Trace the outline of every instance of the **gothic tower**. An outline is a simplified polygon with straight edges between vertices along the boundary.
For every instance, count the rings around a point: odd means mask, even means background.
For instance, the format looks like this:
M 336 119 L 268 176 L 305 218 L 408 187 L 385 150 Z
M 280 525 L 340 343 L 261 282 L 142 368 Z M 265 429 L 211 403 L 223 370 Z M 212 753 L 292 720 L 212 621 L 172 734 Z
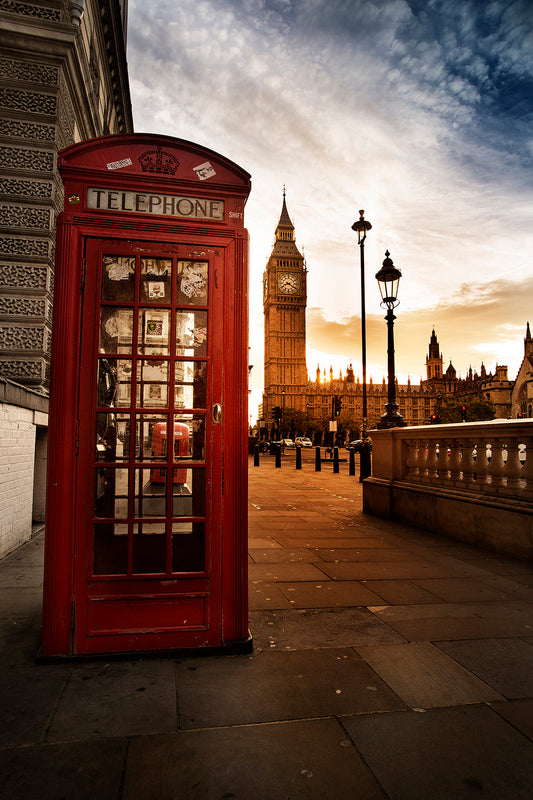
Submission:
M 305 259 L 295 244 L 294 226 L 288 214 L 284 188 L 281 214 L 275 232 L 275 242 L 263 276 L 264 334 L 265 338 L 263 416 L 268 420 L 275 405 L 304 411 L 304 394 L 308 380 L 306 358 L 306 323 L 305 319 L 307 295 Z
M 427 381 L 436 378 L 441 379 L 443 376 L 443 362 L 437 338 L 433 328 L 430 342 L 428 356 L 426 356 Z

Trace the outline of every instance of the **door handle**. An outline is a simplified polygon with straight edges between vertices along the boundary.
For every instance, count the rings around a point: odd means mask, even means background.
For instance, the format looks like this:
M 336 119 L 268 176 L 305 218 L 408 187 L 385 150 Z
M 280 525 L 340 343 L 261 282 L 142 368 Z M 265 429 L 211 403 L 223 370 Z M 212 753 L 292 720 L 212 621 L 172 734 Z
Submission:
M 222 405 L 219 403 L 217 403 L 213 405 L 212 411 L 212 415 L 213 423 L 218 424 L 221 422 L 222 418 Z

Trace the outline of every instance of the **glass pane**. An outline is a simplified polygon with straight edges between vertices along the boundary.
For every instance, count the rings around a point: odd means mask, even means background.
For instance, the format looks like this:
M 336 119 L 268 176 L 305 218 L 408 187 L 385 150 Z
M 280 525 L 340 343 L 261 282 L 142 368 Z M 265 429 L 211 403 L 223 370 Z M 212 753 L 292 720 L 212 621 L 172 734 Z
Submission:
M 146 360 L 139 360 L 137 366 L 137 405 L 143 407 L 156 406 L 166 407 L 168 404 L 168 381 L 169 367 L 168 362 L 164 361 Z
M 99 348 L 101 353 L 132 353 L 133 322 L 133 313 L 131 309 L 108 307 L 102 307 L 100 313 L 100 341 Z
M 134 525 L 133 550 L 133 572 L 142 574 L 166 572 L 166 547 L 165 522 L 155 522 L 151 523 L 143 522 Z
M 172 527 L 172 572 L 201 572 L 205 571 L 205 523 L 202 522 L 186 523 L 174 523 Z
M 175 388 L 175 404 L 176 408 L 205 408 L 207 401 L 206 381 L 207 371 L 207 363 L 202 361 L 198 362 L 186 361 L 176 361 L 175 366 L 175 376 L 174 380 Z
M 170 303 L 171 297 L 171 271 L 172 263 L 171 259 L 141 258 L 141 292 L 140 296 L 142 302 L 165 303 Z
M 98 575 L 107 574 L 127 574 L 128 539 L 127 532 L 127 524 L 95 524 L 94 529 L 93 554 L 93 573 Z
M 179 468 L 173 470 L 174 479 L 173 486 L 173 506 L 172 515 L 175 517 L 190 517 L 194 516 L 201 517 L 205 516 L 206 503 L 205 496 L 205 469 L 201 468 L 185 469 Z
M 157 309 L 141 309 L 139 312 L 139 323 L 138 346 L 139 352 L 152 355 L 169 355 L 169 311 Z
M 176 314 L 176 356 L 205 356 L 207 352 L 207 311 L 178 311 Z
M 122 461 L 128 460 L 129 456 L 130 414 L 100 413 L 96 413 L 96 452 L 95 456 L 97 461 Z
M 135 435 L 135 459 L 143 461 L 156 461 L 165 459 L 167 452 L 166 439 L 167 419 L 167 415 L 153 414 L 140 414 L 136 416 Z
M 179 414 L 175 416 L 175 423 L 174 460 L 178 461 L 186 459 L 191 459 L 195 461 L 205 461 L 205 415 L 199 414 Z M 177 482 L 184 482 L 180 480 L 184 473 L 178 469 L 178 473 L 182 472 Z
M 135 484 L 134 517 L 164 517 L 166 514 L 166 468 L 156 468 L 152 469 L 135 469 Z
M 96 517 L 108 518 L 117 517 L 128 518 L 128 468 L 98 467 L 95 471 L 95 500 L 94 504 Z
M 130 405 L 131 399 L 131 390 L 130 386 L 132 367 L 131 360 L 127 359 L 104 358 L 100 358 L 98 362 L 97 391 L 97 405 L 101 407 L 105 406 L 126 407 Z
M 208 278 L 208 262 L 196 261 L 178 261 L 177 268 L 178 303 L 192 305 L 207 305 Z
M 133 301 L 135 288 L 135 257 L 127 256 L 103 255 L 102 284 L 102 300 L 108 300 Z

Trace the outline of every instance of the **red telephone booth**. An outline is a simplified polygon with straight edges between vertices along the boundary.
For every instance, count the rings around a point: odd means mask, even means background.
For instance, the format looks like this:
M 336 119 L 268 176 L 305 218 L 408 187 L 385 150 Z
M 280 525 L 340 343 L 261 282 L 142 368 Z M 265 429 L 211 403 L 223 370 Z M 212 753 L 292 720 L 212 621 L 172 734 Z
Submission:
M 186 424 L 176 422 L 174 425 L 174 444 L 175 456 L 181 460 L 187 459 L 189 454 L 189 429 Z M 159 422 L 154 425 L 152 437 L 152 455 L 157 458 L 164 460 L 166 455 L 167 437 L 167 426 L 165 422 Z M 154 483 L 164 483 L 166 479 L 165 474 L 165 468 L 155 467 L 150 471 L 150 480 Z M 183 468 L 177 469 L 173 470 L 173 480 L 177 483 L 185 484 L 187 480 L 187 470 Z
M 251 645 L 247 623 L 247 232 L 244 228 L 244 208 L 250 189 L 250 175 L 223 156 L 180 139 L 144 134 L 107 136 L 74 145 L 59 153 L 59 166 L 65 185 L 65 207 L 58 220 L 50 409 L 47 528 L 46 532 L 42 656 L 170 650 L 206 647 L 246 649 Z

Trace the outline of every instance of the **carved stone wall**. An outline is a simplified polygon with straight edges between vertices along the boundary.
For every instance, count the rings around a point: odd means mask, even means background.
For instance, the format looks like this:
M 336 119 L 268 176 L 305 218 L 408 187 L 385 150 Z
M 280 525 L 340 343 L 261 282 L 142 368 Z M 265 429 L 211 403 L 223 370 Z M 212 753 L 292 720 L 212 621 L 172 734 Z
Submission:
M 46 391 L 49 379 L 53 294 L 55 234 L 56 219 L 63 206 L 63 186 L 56 167 L 58 151 L 80 139 L 133 129 L 124 48 L 111 23 L 120 20 L 119 1 L 85 0 L 83 16 L 68 0 L 38 0 L 34 1 L 0 0 L 0 376 Z M 111 108 L 113 113 L 104 120 L 99 118 L 99 108 Z M 117 72 L 122 76 L 117 96 Z M 112 120 L 122 119 L 121 127 Z M 106 24 L 102 23 L 104 7 Z

